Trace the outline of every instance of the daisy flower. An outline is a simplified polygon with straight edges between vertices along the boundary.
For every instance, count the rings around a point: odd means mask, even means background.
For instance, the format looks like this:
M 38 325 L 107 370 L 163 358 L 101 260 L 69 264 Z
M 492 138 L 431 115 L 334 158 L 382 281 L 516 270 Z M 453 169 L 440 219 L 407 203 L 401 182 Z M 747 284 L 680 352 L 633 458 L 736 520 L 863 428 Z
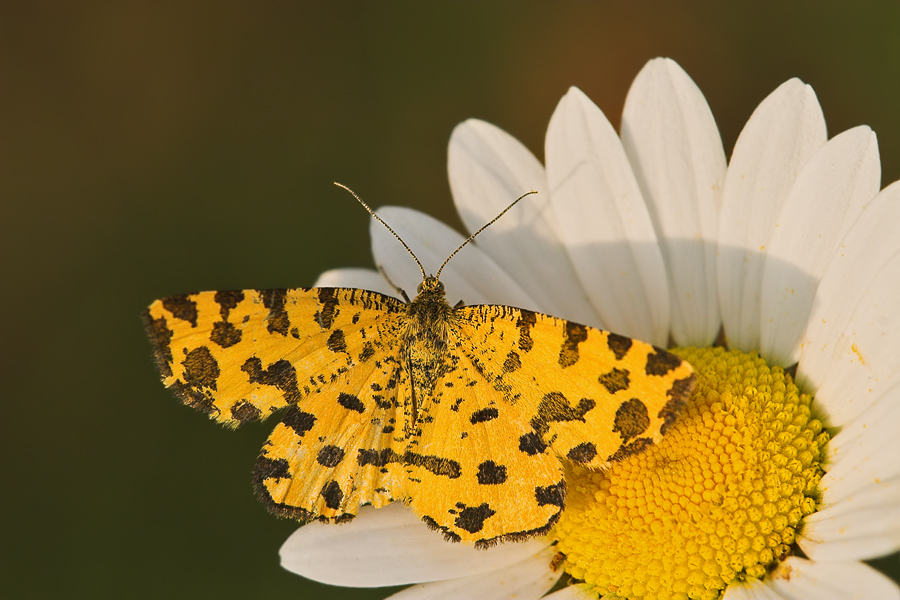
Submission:
M 513 137 L 482 121 L 467 121 L 455 129 L 449 147 L 449 175 L 454 198 L 465 226 L 474 231 L 525 189 L 540 191 L 488 229 L 446 266 L 443 277 L 450 302 L 509 304 L 544 312 L 666 346 L 694 364 L 699 380 L 691 402 L 659 445 L 600 472 L 569 468 L 566 507 L 550 535 L 519 544 L 505 544 L 483 551 L 444 542 L 401 505 L 361 511 L 357 520 L 342 526 L 311 524 L 299 529 L 281 548 L 283 566 L 309 578 L 346 587 L 414 584 L 391 598 L 541 598 L 556 585 L 549 598 L 707 599 L 900 598 L 898 585 L 861 561 L 900 549 L 900 320 L 900 182 L 880 191 L 880 163 L 875 135 L 864 126 L 828 138 L 822 113 L 812 89 L 795 78 L 783 84 L 760 104 L 744 128 L 727 163 L 715 121 L 698 87 L 674 61 L 656 58 L 639 73 L 626 99 L 620 137 L 597 107 L 578 89 L 568 91 L 552 116 L 546 138 L 545 167 Z M 380 212 L 427 265 L 438 265 L 462 240 L 462 236 L 420 212 L 387 207 Z M 377 223 L 372 229 L 374 257 L 398 286 L 414 290 L 421 277 L 403 248 Z M 324 273 L 317 284 L 362 287 L 395 293 L 374 270 L 340 270 Z

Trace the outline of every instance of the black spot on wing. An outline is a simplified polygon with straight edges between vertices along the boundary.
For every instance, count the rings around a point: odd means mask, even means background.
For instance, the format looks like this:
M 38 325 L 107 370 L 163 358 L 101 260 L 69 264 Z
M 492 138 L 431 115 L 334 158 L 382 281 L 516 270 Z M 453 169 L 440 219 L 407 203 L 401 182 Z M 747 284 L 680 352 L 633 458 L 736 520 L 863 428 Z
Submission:
M 489 460 L 483 462 L 478 466 L 477 477 L 479 484 L 484 485 L 497 485 L 506 482 L 507 478 L 507 469 L 505 466 L 496 464 L 494 461 Z
M 339 301 L 337 297 L 337 290 L 333 288 L 320 288 L 318 291 L 318 299 L 320 308 L 313 317 L 322 329 L 330 329 L 339 311 L 338 307 Z
M 323 516 L 318 517 L 319 521 L 332 523 L 337 524 L 346 523 L 352 521 L 356 515 L 348 513 L 344 513 L 331 518 L 321 517 Z
M 676 356 L 660 348 L 654 346 L 654 352 L 648 355 L 645 370 L 647 375 L 654 376 L 662 376 L 677 368 L 682 364 L 682 360 Z
M 307 432 L 312 429 L 316 422 L 316 418 L 313 414 L 302 411 L 295 405 L 288 408 L 282 420 L 282 423 L 293 430 L 298 437 L 302 437 Z
M 549 430 L 549 424 L 553 422 L 578 421 L 584 422 L 584 415 L 596 406 L 596 402 L 589 398 L 580 399 L 577 406 L 572 407 L 565 396 L 558 391 L 545 394 L 538 406 L 538 414 L 531 419 L 531 425 L 535 432 L 542 436 Z
M 605 387 L 611 395 L 623 390 L 627 390 L 630 385 L 630 372 L 626 369 L 613 368 L 611 371 L 600 375 L 598 379 L 599 383 Z
M 547 446 L 538 434 L 534 432 L 530 432 L 522 435 L 519 439 L 519 450 L 531 456 L 542 453 L 547 449 Z
M 581 464 L 588 463 L 596 457 L 597 453 L 595 445 L 589 442 L 585 442 L 570 449 L 566 456 L 571 461 Z
M 342 392 L 338 395 L 338 404 L 345 408 L 362 414 L 365 410 L 365 406 L 364 405 L 357 396 Z
M 190 294 L 182 294 L 162 299 L 162 306 L 171 313 L 174 317 L 187 322 L 193 327 L 197 326 L 198 311 L 196 303 L 190 298 Z
M 384 448 L 380 450 L 370 449 L 358 449 L 357 464 L 360 466 L 372 465 L 378 467 L 383 467 L 390 463 L 400 463 L 404 459 L 390 448 Z
M 633 398 L 620 405 L 616 412 L 613 431 L 620 433 L 624 442 L 643 434 L 647 429 L 650 423 L 650 419 L 646 405 L 639 399 Z
M 651 438 L 638 438 L 630 443 L 623 443 L 620 447 L 614 454 L 609 456 L 608 461 L 611 462 L 615 462 L 620 461 L 630 456 L 641 453 L 654 444 Z
M 513 372 L 521 368 L 521 362 L 520 357 L 518 353 L 514 351 L 510 351 L 507 356 L 505 360 L 503 365 L 503 369 L 504 373 L 508 373 Z
M 319 464 L 325 467 L 333 468 L 340 464 L 346 454 L 343 449 L 337 446 L 331 445 L 326 445 L 321 448 L 316 459 Z
M 283 504 L 272 497 L 265 485 L 265 480 L 291 478 L 288 461 L 282 458 L 272 459 L 265 455 L 265 448 L 255 464 L 253 480 L 254 488 L 258 498 L 270 512 L 276 515 L 304 521 L 315 519 L 315 514 L 302 508 Z
M 326 345 L 331 352 L 339 353 L 348 351 L 344 336 L 344 333 L 342 329 L 335 329 L 327 340 Z
M 675 381 L 667 392 L 667 395 L 670 399 L 662 408 L 658 414 L 658 418 L 661 418 L 665 421 L 661 427 L 661 433 L 665 434 L 670 426 L 675 422 L 679 413 L 690 397 L 696 381 L 696 374 L 692 373 L 689 377 Z
M 526 352 L 530 351 L 533 346 L 533 341 L 529 333 L 536 323 L 537 318 L 534 312 L 522 309 L 516 323 L 519 333 L 518 347 L 521 351 Z
M 450 479 L 455 479 L 461 477 L 461 467 L 459 463 L 453 460 L 436 456 L 418 454 L 413 452 L 408 451 L 403 454 L 403 460 L 404 464 L 423 468 L 435 475 L 446 477 Z
M 283 289 L 274 289 L 272 290 L 260 290 L 258 291 L 263 301 L 264 306 L 269 309 L 269 313 L 266 318 L 267 322 L 267 330 L 271 333 L 277 333 L 286 337 L 290 329 L 290 323 L 287 312 L 285 308 L 287 290 Z
M 529 530 L 513 531 L 491 538 L 480 539 L 475 541 L 475 549 L 482 549 L 490 548 L 500 542 L 521 542 L 538 535 L 546 534 L 558 520 L 565 501 L 565 480 L 560 480 L 557 484 L 548 486 L 538 486 L 534 488 L 534 500 L 539 507 L 554 506 L 559 510 L 548 516 L 546 523 Z M 447 528 L 439 528 L 444 532 Z
M 494 407 L 487 407 L 473 412 L 470 418 L 470 422 L 474 424 L 491 421 L 499 417 L 498 409 Z
M 242 424 L 252 421 L 258 420 L 261 416 L 261 411 L 256 406 L 245 400 L 241 400 L 233 405 L 231 408 L 231 414 L 232 418 Z
M 364 345 L 362 350 L 358 358 L 359 362 L 365 362 L 369 359 L 375 354 L 375 350 L 371 341 L 367 341 Z
M 535 488 L 535 498 L 539 506 L 553 505 L 562 508 L 565 502 L 565 482 L 562 480 L 556 484 L 548 486 L 539 486 Z
M 490 508 L 487 503 L 483 503 L 476 507 L 463 507 L 459 512 L 455 520 L 455 525 L 459 528 L 473 534 L 483 530 L 485 520 L 497 513 Z
M 291 478 L 288 461 L 282 458 L 276 459 L 272 459 L 263 455 L 258 459 L 255 469 L 255 473 L 257 477 L 263 480 L 268 479 L 276 479 Z
M 219 410 L 214 406 L 212 394 L 201 387 L 195 387 L 180 381 L 176 381 L 169 387 L 173 392 L 184 404 L 193 408 L 209 416 L 214 417 L 219 414 Z
M 385 409 L 389 409 L 398 406 L 398 403 L 394 400 L 385 399 L 383 395 L 378 394 L 374 394 L 370 397 L 375 403 L 378 408 Z
M 559 353 L 558 362 L 561 367 L 565 368 L 574 365 L 579 359 L 579 354 L 578 345 L 587 340 L 587 328 L 579 324 L 567 321 L 565 324 L 565 333 L 564 340 Z
M 218 363 L 212 355 L 209 349 L 205 346 L 200 346 L 186 353 L 184 360 L 182 362 L 184 369 L 185 383 L 194 386 L 200 386 L 216 390 L 217 388 L 217 380 L 220 374 Z
M 151 341 L 155 364 L 162 377 L 166 378 L 172 375 L 171 365 L 173 358 L 171 351 L 171 340 L 173 336 L 173 332 L 168 326 L 166 319 L 163 317 L 156 319 L 152 318 L 149 310 L 145 310 L 142 314 L 142 318 L 147 334 Z
M 628 352 L 633 344 L 633 339 L 613 333 L 608 333 L 607 344 L 609 348 L 613 353 L 617 360 L 622 360 Z
M 235 308 L 245 298 L 243 291 L 238 290 L 236 291 L 219 291 L 215 292 L 214 299 L 220 306 L 220 314 L 223 320 L 226 320 L 231 310 Z
M 332 480 L 325 484 L 321 490 L 321 494 L 325 501 L 326 507 L 335 510 L 339 509 L 344 496 L 343 492 L 337 482 Z
M 282 391 L 285 399 L 289 403 L 294 403 L 301 399 L 296 376 L 296 371 L 291 363 L 285 359 L 281 359 L 273 363 L 263 370 L 261 359 L 255 356 L 246 360 L 241 367 L 242 371 L 248 374 L 249 382 L 272 386 Z
M 242 332 L 231 323 L 227 321 L 220 321 L 214 323 L 212 331 L 210 335 L 210 340 L 223 348 L 229 348 L 239 343 L 242 338 Z

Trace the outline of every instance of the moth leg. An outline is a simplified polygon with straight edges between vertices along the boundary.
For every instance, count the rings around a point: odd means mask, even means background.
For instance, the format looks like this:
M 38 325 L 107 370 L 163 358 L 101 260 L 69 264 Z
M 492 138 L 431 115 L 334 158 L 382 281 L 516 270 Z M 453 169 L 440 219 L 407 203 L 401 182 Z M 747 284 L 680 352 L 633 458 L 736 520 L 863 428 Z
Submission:
M 378 264 L 378 269 L 381 274 L 386 281 L 404 300 L 408 304 L 411 302 L 407 294 L 404 290 L 393 283 L 382 266 Z

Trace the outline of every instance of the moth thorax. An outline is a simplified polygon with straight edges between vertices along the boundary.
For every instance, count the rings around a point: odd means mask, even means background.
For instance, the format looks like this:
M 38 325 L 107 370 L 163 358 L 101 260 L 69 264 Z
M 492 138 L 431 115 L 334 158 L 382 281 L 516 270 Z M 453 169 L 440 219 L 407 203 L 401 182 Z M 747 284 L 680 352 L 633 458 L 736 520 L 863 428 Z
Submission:
M 415 299 L 409 304 L 408 312 L 410 318 L 419 328 L 431 329 L 445 325 L 452 309 L 446 301 L 443 285 L 434 278 L 428 278 L 419 287 L 419 292 Z
M 414 337 L 419 340 L 436 339 L 445 339 L 451 309 L 446 302 L 437 303 L 431 303 L 419 304 L 410 306 L 410 326 Z

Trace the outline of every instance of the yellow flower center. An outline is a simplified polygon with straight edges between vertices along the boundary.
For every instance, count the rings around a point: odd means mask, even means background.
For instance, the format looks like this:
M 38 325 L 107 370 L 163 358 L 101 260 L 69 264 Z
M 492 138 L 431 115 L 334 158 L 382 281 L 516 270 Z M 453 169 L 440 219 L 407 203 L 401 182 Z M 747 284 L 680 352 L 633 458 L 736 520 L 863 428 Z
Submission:
M 816 510 L 825 449 L 829 436 L 820 421 L 811 417 L 811 396 L 801 393 L 780 367 L 770 367 L 759 356 L 717 348 L 686 348 L 673 351 L 694 365 L 699 378 L 691 400 L 660 443 L 599 473 L 575 466 L 567 477 L 567 504 L 554 532 L 568 574 L 589 584 L 606 599 L 653 600 L 713 600 L 720 597 L 730 583 L 761 577 L 790 553 L 803 518 Z

